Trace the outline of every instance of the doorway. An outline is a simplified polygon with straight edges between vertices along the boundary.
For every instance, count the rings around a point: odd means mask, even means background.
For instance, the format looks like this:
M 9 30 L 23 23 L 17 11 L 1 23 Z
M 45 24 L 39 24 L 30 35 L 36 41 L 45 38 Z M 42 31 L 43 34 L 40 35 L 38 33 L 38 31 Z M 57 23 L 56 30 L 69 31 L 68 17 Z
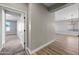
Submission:
M 26 53 L 24 49 L 24 13 L 16 11 L 16 10 L 11 9 L 7 8 L 3 8 L 2 11 L 3 9 L 3 15 L 2 13 L 4 22 L 5 25 L 3 26 L 4 30 L 3 32 L 5 33 L 3 34 L 4 36 L 2 40 L 3 44 L 2 43 L 3 47 L 1 51 L 2 53 L 0 54 L 6 55 L 4 54 L 9 55 L 7 54 L 13 55 L 17 55 L 17 54 L 21 55 L 25 55 Z

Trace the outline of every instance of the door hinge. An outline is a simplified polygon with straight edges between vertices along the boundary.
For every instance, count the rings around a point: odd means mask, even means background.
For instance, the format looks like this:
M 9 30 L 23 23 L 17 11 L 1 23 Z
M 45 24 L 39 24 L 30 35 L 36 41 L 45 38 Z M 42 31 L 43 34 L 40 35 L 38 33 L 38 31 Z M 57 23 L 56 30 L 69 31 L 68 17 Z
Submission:
M 25 20 L 25 17 L 24 18 Z
M 24 44 L 25 46 L 25 41 Z

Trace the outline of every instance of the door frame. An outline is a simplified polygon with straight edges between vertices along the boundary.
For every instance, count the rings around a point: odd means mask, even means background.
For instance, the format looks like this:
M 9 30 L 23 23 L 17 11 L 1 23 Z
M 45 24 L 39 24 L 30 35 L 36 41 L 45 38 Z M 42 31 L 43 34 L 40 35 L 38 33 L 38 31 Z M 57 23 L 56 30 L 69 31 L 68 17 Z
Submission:
M 6 31 L 5 26 L 5 24 L 4 26 L 5 22 L 5 11 L 8 10 L 8 11 L 17 13 L 21 15 L 22 14 L 24 14 L 24 18 L 25 16 L 25 12 L 14 9 L 2 6 L 0 6 L 2 9 L 2 30 L 3 28 L 2 34 L 2 38 L 3 36 L 2 41 L 3 42 L 2 47 L 3 47 L 4 42 L 5 44 L 5 29 Z M 28 19 L 24 19 L 24 27 L 25 25 L 25 20 L 26 20 Z M 24 38 L 23 40 L 24 40 L 23 44 L 24 43 L 25 44 L 25 37 Z M 27 47 L 27 43 L 26 42 L 26 46 L 24 45 L 25 46 L 23 47 Z M 25 36 L 25 31 L 24 34 L 24 37 Z M 24 29 L 25 30 L 25 26 Z

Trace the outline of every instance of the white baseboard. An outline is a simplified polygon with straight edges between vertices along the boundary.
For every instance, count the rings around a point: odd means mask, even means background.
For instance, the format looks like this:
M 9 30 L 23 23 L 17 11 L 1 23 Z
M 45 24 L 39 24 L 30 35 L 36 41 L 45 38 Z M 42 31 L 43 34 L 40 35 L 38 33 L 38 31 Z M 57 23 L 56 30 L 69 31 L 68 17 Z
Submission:
M 31 53 L 30 49 L 26 47 L 26 51 L 27 49 L 30 55 Z
M 55 38 L 54 40 L 52 40 L 49 42 L 39 47 L 31 52 L 31 54 L 32 54 L 38 51 L 47 46 L 56 40 Z

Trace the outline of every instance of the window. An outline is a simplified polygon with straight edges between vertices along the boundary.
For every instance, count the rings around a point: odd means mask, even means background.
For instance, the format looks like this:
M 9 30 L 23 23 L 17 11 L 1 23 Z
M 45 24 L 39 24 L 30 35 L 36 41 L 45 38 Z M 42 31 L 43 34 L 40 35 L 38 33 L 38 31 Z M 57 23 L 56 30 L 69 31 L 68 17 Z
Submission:
M 6 28 L 6 31 L 10 31 L 10 22 L 8 21 L 6 21 L 6 26 L 5 24 Z

